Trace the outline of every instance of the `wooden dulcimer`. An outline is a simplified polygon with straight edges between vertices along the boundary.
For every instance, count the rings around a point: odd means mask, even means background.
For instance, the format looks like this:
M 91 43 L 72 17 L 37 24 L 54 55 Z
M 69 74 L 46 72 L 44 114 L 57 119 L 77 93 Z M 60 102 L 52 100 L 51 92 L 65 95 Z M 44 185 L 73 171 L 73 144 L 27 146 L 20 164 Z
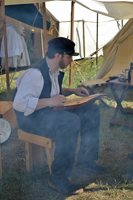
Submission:
M 94 102 L 99 99 L 102 97 L 100 96 L 106 96 L 105 94 L 99 93 L 98 94 L 90 95 L 86 97 L 82 97 L 71 99 L 66 100 L 66 101 L 63 106 L 55 106 L 54 105 L 53 110 L 57 111 L 55 110 L 66 110 L 79 108 L 84 106 L 92 102 Z

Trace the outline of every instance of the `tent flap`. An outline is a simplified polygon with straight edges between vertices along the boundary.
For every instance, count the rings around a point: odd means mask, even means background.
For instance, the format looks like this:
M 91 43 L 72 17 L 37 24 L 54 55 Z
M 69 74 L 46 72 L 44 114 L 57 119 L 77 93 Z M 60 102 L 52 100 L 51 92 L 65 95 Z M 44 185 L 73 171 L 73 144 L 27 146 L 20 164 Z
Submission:
M 20 5 L 15 5 L 5 6 L 5 15 L 12 18 L 22 22 L 31 26 L 33 26 L 37 28 L 43 29 L 43 17 L 42 15 L 39 11 L 37 7 L 33 4 L 22 4 Z M 49 30 L 50 24 L 50 22 L 48 21 L 46 21 L 47 25 L 47 30 Z
M 102 79 L 106 81 L 109 80 L 109 77 L 118 76 L 121 74 L 123 69 L 129 69 L 130 67 L 130 62 L 133 61 L 133 49 L 132 45 L 133 37 L 133 19 L 130 19 L 115 37 L 103 47 L 103 51 L 104 59 L 102 64 L 97 74 L 96 79 L 102 78 Z

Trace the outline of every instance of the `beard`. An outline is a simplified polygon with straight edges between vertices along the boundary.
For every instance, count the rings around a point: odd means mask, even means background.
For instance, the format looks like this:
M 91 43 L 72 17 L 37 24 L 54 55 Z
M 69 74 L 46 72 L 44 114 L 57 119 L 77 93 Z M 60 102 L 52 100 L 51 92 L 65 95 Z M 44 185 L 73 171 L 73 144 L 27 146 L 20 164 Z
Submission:
M 62 57 L 59 63 L 60 70 L 61 69 L 65 69 L 66 67 L 64 62 L 63 57 Z

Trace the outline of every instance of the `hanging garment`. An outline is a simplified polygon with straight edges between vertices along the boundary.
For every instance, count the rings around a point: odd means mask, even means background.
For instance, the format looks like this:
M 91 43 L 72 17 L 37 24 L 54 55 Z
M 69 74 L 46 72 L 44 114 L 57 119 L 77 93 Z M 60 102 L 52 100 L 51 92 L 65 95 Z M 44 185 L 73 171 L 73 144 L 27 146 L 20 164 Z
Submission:
M 7 41 L 8 57 L 8 66 L 12 68 L 16 68 L 17 66 L 21 67 L 22 66 L 30 66 L 30 61 L 28 52 L 26 43 L 23 35 L 24 31 L 24 27 L 16 25 L 9 21 L 7 21 L 6 24 Z M 2 69 L 5 69 L 5 55 L 4 40 L 4 36 L 3 36 L 1 44 L 0 56 L 2 59 L 1 61 Z

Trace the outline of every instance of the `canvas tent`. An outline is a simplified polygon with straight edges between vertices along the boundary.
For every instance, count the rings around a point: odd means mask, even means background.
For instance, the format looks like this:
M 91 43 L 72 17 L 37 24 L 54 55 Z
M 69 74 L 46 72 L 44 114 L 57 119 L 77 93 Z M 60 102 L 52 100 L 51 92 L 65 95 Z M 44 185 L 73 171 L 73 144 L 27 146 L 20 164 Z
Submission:
M 76 45 L 76 51 L 80 53 L 80 55 L 73 58 L 74 59 L 78 59 L 91 57 L 91 54 L 96 51 L 96 46 L 97 44 L 98 48 L 102 48 L 111 38 L 112 39 L 119 30 L 116 20 L 106 16 L 104 16 L 100 14 L 98 16 L 98 31 L 97 28 L 97 13 L 87 9 L 76 3 L 74 6 L 74 41 Z M 61 36 L 66 37 L 70 39 L 71 37 L 71 31 L 70 33 L 71 27 L 71 2 L 69 1 L 65 2 L 61 1 L 60 2 L 54 1 L 50 2 L 46 2 L 46 6 L 51 13 L 57 18 L 60 23 L 59 24 L 59 36 Z M 64 7 L 64 2 L 65 4 L 65 8 L 67 9 L 62 9 L 60 12 L 60 7 Z M 99 51 L 99 55 L 103 54 L 102 53 L 102 49 Z M 98 42 L 97 39 L 97 30 L 98 32 Z
M 132 0 L 123 0 L 125 1 L 117 0 L 82 0 L 74 0 L 74 2 L 76 2 L 81 5 L 87 8 L 88 9 L 101 14 L 112 17 L 112 18 L 121 19 L 128 19 L 133 17 L 133 4 Z M 5 0 L 5 5 L 23 4 L 38 3 L 46 2 L 50 2 L 52 0 L 22 0 L 24 1 L 18 0 Z M 72 1 L 70 0 L 60 0 L 60 2 L 63 1 Z M 65 5 L 64 8 L 65 10 Z
M 104 1 L 100 0 L 78 0 L 80 1 L 74 0 L 73 2 L 75 2 L 78 4 L 91 11 L 94 11 L 95 13 L 99 13 L 105 16 L 107 16 L 122 20 L 124 19 L 128 19 L 133 17 L 133 2 L 131 1 L 112 1 L 108 0 Z M 38 3 L 49 2 L 52 0 L 22 0 L 24 1 L 18 0 L 1 0 L 0 2 L 4 2 L 5 5 L 23 4 Z M 69 0 L 63 1 L 65 0 L 60 0 L 60 2 L 64 1 L 64 6 L 60 8 L 59 12 L 66 9 L 65 4 L 68 1 L 72 2 L 71 1 Z M 45 27 L 44 25 L 44 28 L 46 28 L 46 25 L 44 20 Z M 44 38 L 46 39 L 45 35 L 45 31 L 44 34 Z M 51 2 L 55 2 L 57 1 L 53 1 Z M 57 8 L 56 6 L 55 9 Z
M 132 12 L 133 8 L 133 5 L 132 1 L 107 1 L 109 0 L 103 1 L 99 0 L 78 0 L 80 1 L 75 0 L 74 17 L 74 41 L 76 44 L 76 51 L 80 51 L 80 56 L 73 59 L 78 59 L 88 57 L 95 51 L 102 48 L 119 30 L 117 22 L 113 18 L 118 20 L 131 18 L 133 16 Z M 59 31 L 59 36 L 63 36 L 66 37 L 71 38 L 70 32 L 71 26 L 71 1 L 69 0 L 64 1 L 60 0 L 61 1 L 41 0 L 24 0 L 23 2 L 19 0 L 5 0 L 5 5 L 22 4 L 35 3 L 39 3 L 46 2 L 46 6 L 53 15 L 57 18 L 60 23 Z M 98 28 L 98 41 L 96 41 L 97 27 L 96 28 L 97 18 L 97 13 L 99 13 L 98 22 L 99 23 Z M 99 53 L 99 55 L 102 54 L 102 49 Z M 84 33 L 82 32 L 85 28 Z M 97 44 L 97 49 L 96 47 Z
M 34 4 L 22 4 L 20 5 L 15 5 L 5 6 L 5 10 L 6 20 L 8 21 L 12 21 L 12 23 L 17 25 L 22 26 L 26 29 L 26 33 L 25 40 L 26 41 L 30 56 L 33 62 L 37 60 L 42 58 L 44 56 L 42 50 L 42 39 L 43 21 L 43 17 L 37 6 Z M 46 16 L 47 34 L 47 38 L 48 42 L 51 38 L 57 37 L 58 33 L 56 32 L 58 31 L 59 23 L 53 15 L 46 9 Z M 0 42 L 3 36 L 3 23 L 1 19 L 0 22 Z M 52 28 L 54 24 L 55 29 Z M 57 31 L 55 30 L 56 28 L 58 30 Z M 1 45 L 1 41 L 0 43 Z
M 14 16 L 15 19 L 9 18 L 10 17 L 5 16 L 5 2 L 4 0 L 0 0 L 0 10 L 1 8 L 0 15 L 0 24 L 2 25 L 1 32 L 1 36 L 3 31 L 4 37 L 5 55 L 5 62 L 6 76 L 7 94 L 7 99 L 10 100 L 10 86 L 9 75 L 8 58 L 7 44 L 6 35 L 6 23 L 5 23 L 7 19 L 13 21 L 13 23 L 15 23 L 21 26 L 27 27 L 31 30 L 34 29 L 40 33 L 42 34 L 41 40 L 46 41 L 47 41 L 47 30 L 49 27 L 48 33 L 50 32 L 51 34 L 51 26 L 48 26 L 52 24 L 46 20 L 47 16 L 46 15 L 46 10 L 42 15 L 36 7 L 37 6 L 32 7 L 28 12 L 30 20 L 28 18 L 27 22 L 29 23 L 29 21 L 32 24 L 25 24 L 23 18 L 24 15 L 22 13 L 26 12 L 24 11 L 26 10 L 22 10 L 20 14 L 20 11 L 19 14 Z M 7 9 L 6 12 L 6 14 L 12 15 L 12 12 L 8 12 L 11 10 Z M 42 41 L 41 43 L 45 45 L 43 46 L 42 44 L 43 52 L 46 46 Z M 32 23 L 33 22 L 31 21 L 36 22 L 35 19 L 38 21 L 42 22 L 40 23 Z M 21 19 L 20 21 L 16 20 L 16 19 L 20 18 L 21 18 Z M 41 28 L 36 26 L 42 26 L 40 27 L 44 29 L 39 29 Z M 21 17 L 21 13 L 22 15 L 22 19 Z M 51 16 L 50 16 L 51 18 L 53 17 Z M 57 36 L 56 34 L 55 38 Z M 28 6 L 27 3 L 26 5 Z M 26 17 L 27 19 L 27 14 Z M 43 16 L 43 21 L 42 19 Z M 17 6 L 19 6 L 18 4 Z M 34 13 L 33 11 L 34 9 Z M 13 14 L 15 14 L 14 12 Z M 35 26 L 33 25 L 35 24 Z M 23 5 L 22 6 L 23 8 Z M 27 10 L 26 11 L 27 13 Z M 20 22 L 21 21 L 21 24 Z M 35 28 L 32 28 L 33 27 Z
M 128 19 L 133 17 L 133 1 L 114 1 L 105 0 L 107 1 L 97 0 L 75 0 L 74 19 L 74 41 L 76 44 L 76 51 L 80 52 L 80 56 L 73 59 L 78 59 L 86 57 L 88 58 L 90 55 L 98 49 L 102 49 L 102 48 L 119 30 L 118 24 L 115 19 L 119 20 Z M 53 15 L 57 18 L 60 23 L 59 31 L 59 36 L 63 36 L 66 37 L 71 38 L 70 30 L 71 22 L 71 0 L 50 1 L 52 0 L 23 0 L 23 2 L 19 0 L 5 0 L 5 5 L 24 4 L 35 3 L 39 3 L 46 2 L 46 8 L 48 8 Z M 97 30 L 96 24 L 97 22 L 97 13 L 99 13 L 98 20 L 99 25 L 98 26 L 98 39 L 96 38 Z M 99 51 L 99 55 L 102 54 L 102 50 Z M 85 28 L 84 33 L 82 32 Z
M 26 48 L 24 47 L 23 51 L 25 52 L 28 47 L 28 56 L 26 52 L 25 55 L 27 55 L 27 57 L 30 57 L 30 61 L 32 61 L 34 55 L 34 59 L 35 61 L 37 56 L 38 58 L 38 53 L 40 53 L 39 56 L 40 60 L 42 57 L 42 53 L 41 36 L 41 32 L 43 28 L 43 17 L 36 5 L 32 4 L 24 4 L 20 5 L 17 5 L 5 6 L 6 23 L 8 24 L 12 24 L 12 25 L 19 33 L 19 26 L 21 26 L 25 28 L 26 32 L 25 40 L 26 44 Z M 18 63 L 17 62 L 11 64 L 11 61 L 9 66 L 12 67 L 16 68 L 16 65 L 21 66 L 25 66 L 26 62 L 24 60 L 20 59 L 19 61 L 18 59 Z M 1 46 L 1 41 L 3 37 L 3 23 L 1 19 L 0 22 L 0 48 Z M 50 21 L 46 20 L 47 30 L 47 35 L 51 27 L 49 26 L 51 25 Z M 35 46 L 39 44 L 39 51 L 36 51 L 36 50 Z M 4 68 L 4 63 L 2 64 L 1 62 L 2 68 Z M 38 40 L 36 39 L 37 37 L 38 39 Z M 20 14 L 21 12 L 21 16 Z
M 12 18 L 29 25 L 37 28 L 43 29 L 43 17 L 41 13 L 39 11 L 37 7 L 33 4 L 23 4 L 21 5 L 15 5 L 5 6 L 5 15 Z M 51 22 L 47 21 L 46 20 L 47 30 L 49 30 L 50 24 L 50 23 Z
M 106 81 L 109 80 L 109 77 L 117 76 L 121 74 L 123 69 L 129 69 L 130 67 L 130 62 L 133 61 L 133 19 L 130 19 L 127 23 L 115 37 L 103 47 L 104 60 L 100 68 L 96 77 L 96 79 L 101 78 Z

